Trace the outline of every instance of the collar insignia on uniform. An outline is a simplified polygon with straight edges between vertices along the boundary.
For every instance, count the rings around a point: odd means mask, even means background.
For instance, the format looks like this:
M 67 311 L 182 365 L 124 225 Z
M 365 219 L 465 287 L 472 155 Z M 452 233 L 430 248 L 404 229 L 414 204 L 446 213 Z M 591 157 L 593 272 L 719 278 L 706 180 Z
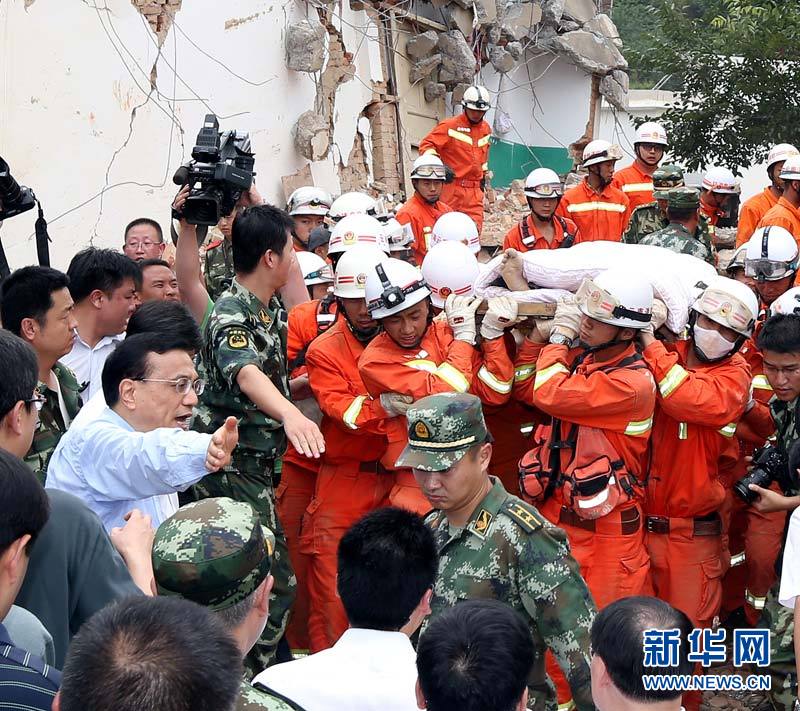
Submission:
M 261 322 L 268 326 L 271 324 L 271 319 L 266 310 L 262 308 L 259 312 L 259 318 Z
M 242 349 L 247 347 L 249 343 L 247 333 L 241 329 L 232 329 L 228 332 L 227 343 L 230 348 L 237 349 Z
M 491 523 L 493 516 L 490 512 L 485 509 L 482 509 L 473 523 L 473 530 L 480 535 L 485 535 Z
M 426 440 L 430 439 L 431 435 L 429 430 L 426 424 L 422 421 L 417 421 L 414 426 L 414 433 L 417 438 L 422 440 Z

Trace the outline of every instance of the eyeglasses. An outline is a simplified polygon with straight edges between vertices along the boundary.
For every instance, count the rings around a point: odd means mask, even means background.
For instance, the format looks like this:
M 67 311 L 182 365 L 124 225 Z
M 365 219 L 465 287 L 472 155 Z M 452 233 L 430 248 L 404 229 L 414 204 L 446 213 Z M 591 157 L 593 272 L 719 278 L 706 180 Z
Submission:
M 27 404 L 33 404 L 37 412 L 41 411 L 46 401 L 45 397 L 38 393 L 32 397 L 23 401 Z
M 796 259 L 787 262 L 777 261 L 763 259 L 745 259 L 745 275 L 748 276 L 770 281 L 775 280 L 779 280 L 794 273 L 797 267 Z
M 182 377 L 174 380 L 166 379 L 140 378 L 133 379 L 140 382 L 148 382 L 167 383 L 172 384 L 179 395 L 184 396 L 188 394 L 190 390 L 194 391 L 196 395 L 200 396 L 204 392 L 206 381 L 201 378 L 193 380 L 187 377 Z
M 154 242 L 147 240 L 141 242 L 130 242 L 126 243 L 126 246 L 134 250 L 139 248 L 140 246 L 146 249 L 153 246 L 162 244 L 162 242 Z

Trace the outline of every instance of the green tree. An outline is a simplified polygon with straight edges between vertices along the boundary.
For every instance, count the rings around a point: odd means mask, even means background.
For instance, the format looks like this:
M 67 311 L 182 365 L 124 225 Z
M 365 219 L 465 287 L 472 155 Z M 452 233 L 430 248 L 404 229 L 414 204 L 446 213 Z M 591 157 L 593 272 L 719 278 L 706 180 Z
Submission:
M 627 51 L 628 62 L 642 71 L 671 77 L 667 87 L 678 92 L 676 102 L 657 119 L 666 126 L 671 138 L 671 152 L 692 170 L 716 163 L 735 169 L 763 159 L 770 146 L 779 142 L 797 143 L 800 104 L 800 2 L 778 0 L 709 0 L 705 4 L 683 0 L 657 0 L 648 11 L 649 47 Z

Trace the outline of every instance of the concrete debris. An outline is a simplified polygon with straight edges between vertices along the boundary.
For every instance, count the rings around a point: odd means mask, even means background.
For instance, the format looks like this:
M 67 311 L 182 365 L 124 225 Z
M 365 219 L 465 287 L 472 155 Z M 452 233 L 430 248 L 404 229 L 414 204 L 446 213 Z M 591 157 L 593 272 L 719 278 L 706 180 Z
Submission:
M 628 89 L 629 85 L 628 76 L 625 72 L 615 70 L 602 78 L 599 84 L 599 91 L 609 102 L 613 106 L 622 111 L 627 111 L 628 105 Z
M 584 30 L 577 30 L 549 38 L 546 44 L 548 48 L 566 56 L 575 64 L 589 73 L 604 75 L 616 69 L 628 69 L 628 64 L 618 49 L 610 40 L 603 38 Z
M 595 17 L 598 11 L 597 7 L 594 0 L 565 0 L 563 10 L 563 17 L 569 18 L 581 24 L 585 24 Z
M 474 4 L 474 0 L 453 0 L 455 4 L 464 9 L 469 9 L 473 8 Z
M 412 83 L 416 83 L 431 76 L 442 64 L 443 59 L 441 54 L 438 53 L 420 60 L 411 67 L 409 74 L 409 79 Z
M 548 27 L 558 28 L 561 23 L 564 10 L 565 0 L 542 0 L 541 7 L 541 22 Z
M 516 66 L 516 62 L 512 54 L 503 47 L 499 46 L 493 46 L 490 51 L 490 59 L 491 63 L 496 70 L 501 73 L 508 73 Z
M 517 41 L 513 42 L 510 42 L 506 45 L 506 49 L 511 55 L 515 60 L 519 60 L 523 53 L 523 47 L 521 43 Z
M 496 21 L 498 12 L 497 5 L 495 0 L 475 0 L 474 9 L 475 16 L 478 26 L 484 28 L 490 25 Z
M 481 245 L 485 247 L 500 247 L 507 232 L 529 214 L 529 210 L 523 190 L 524 184 L 522 180 L 514 180 L 508 188 L 504 190 L 487 189 L 484 205 L 485 212 L 484 223 L 480 238 Z
M 621 48 L 622 44 L 617 27 L 608 15 L 602 13 L 599 14 L 584 25 L 584 29 L 588 30 L 594 33 L 610 39 L 616 46 Z
M 476 68 L 476 59 L 463 34 L 455 29 L 439 35 L 437 47 L 441 54 L 442 65 L 439 71 L 439 81 L 451 88 L 460 83 L 472 83 Z
M 499 24 L 491 24 L 487 29 L 486 33 L 486 37 L 490 44 L 499 44 L 502 38 L 502 30 Z
M 529 36 L 537 27 L 542 19 L 542 6 L 537 3 L 512 1 L 507 2 L 500 13 L 501 23 L 501 28 L 510 41 L 517 41 Z
M 329 123 L 318 111 L 309 110 L 300 115 L 294 129 L 294 139 L 296 148 L 301 155 L 309 160 L 314 161 L 320 160 L 325 157 L 329 149 L 330 143 Z
M 580 24 L 571 20 L 562 20 L 559 29 L 563 32 L 569 32 L 577 30 L 581 28 Z
M 405 50 L 407 55 L 414 59 L 419 59 L 428 55 L 433 51 L 437 44 L 438 38 L 437 34 L 434 30 L 429 30 L 420 34 L 412 36 L 407 40 Z
M 452 96 L 451 100 L 453 105 L 460 104 L 463 98 L 464 93 L 471 84 L 469 83 L 459 83 L 454 86 L 452 90 Z
M 289 69 L 302 72 L 316 72 L 322 69 L 324 61 L 326 31 L 322 25 L 313 25 L 306 20 L 291 24 L 287 31 L 285 43 L 286 53 L 286 64 Z
M 424 85 L 424 94 L 426 102 L 433 102 L 445 96 L 446 92 L 446 88 L 444 84 L 430 81 Z

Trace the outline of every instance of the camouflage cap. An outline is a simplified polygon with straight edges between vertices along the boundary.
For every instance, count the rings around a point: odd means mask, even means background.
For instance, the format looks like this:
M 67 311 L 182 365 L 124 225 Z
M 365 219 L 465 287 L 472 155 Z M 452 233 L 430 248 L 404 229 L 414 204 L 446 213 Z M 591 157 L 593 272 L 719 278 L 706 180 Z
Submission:
M 256 513 L 248 503 L 225 498 L 209 498 L 183 506 L 172 516 L 161 524 L 155 534 L 152 553 L 153 570 L 158 592 L 162 595 L 178 595 L 214 610 L 225 609 L 243 600 L 255 591 L 269 573 L 276 540 L 272 532 L 262 526 Z
M 408 443 L 395 464 L 400 467 L 409 467 L 426 471 L 442 471 L 448 469 L 461 459 L 470 447 L 486 442 L 490 437 L 484 420 L 480 398 L 470 394 L 446 393 L 421 398 L 405 413 L 408 425 Z
M 667 193 L 669 189 L 681 187 L 685 186 L 683 169 L 679 166 L 674 164 L 666 164 L 656 169 L 653 174 L 654 195 L 654 199 L 660 199 L 664 200 L 668 197 Z
M 668 208 L 681 209 L 691 209 L 699 207 L 700 203 L 700 194 L 698 189 L 686 187 L 670 189 L 667 194 L 667 202 Z

